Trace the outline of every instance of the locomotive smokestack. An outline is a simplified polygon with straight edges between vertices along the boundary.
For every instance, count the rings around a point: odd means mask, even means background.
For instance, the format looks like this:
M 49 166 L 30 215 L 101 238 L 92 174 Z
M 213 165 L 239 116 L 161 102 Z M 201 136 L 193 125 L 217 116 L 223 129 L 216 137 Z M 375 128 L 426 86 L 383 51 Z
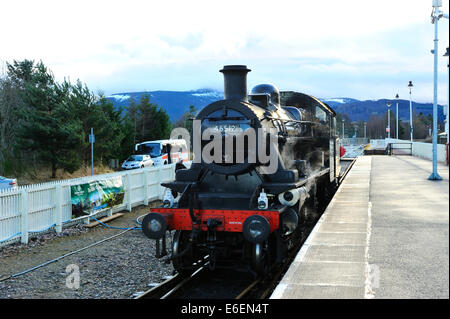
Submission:
M 247 83 L 246 76 L 247 78 L 247 73 L 251 71 L 244 65 L 229 65 L 225 66 L 220 70 L 224 75 L 224 95 L 225 99 L 236 99 L 247 102 Z

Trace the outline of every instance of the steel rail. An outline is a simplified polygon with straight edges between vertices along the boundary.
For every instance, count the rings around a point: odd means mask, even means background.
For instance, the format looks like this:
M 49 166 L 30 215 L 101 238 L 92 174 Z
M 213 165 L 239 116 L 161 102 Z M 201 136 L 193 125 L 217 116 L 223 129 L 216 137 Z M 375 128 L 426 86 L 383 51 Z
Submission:
M 237 299 L 241 299 L 251 291 L 255 286 L 261 282 L 261 279 L 258 279 L 253 282 L 247 287 L 238 295 L 234 298 Z
M 197 276 L 201 272 L 206 268 L 201 267 L 191 273 L 185 274 L 176 273 L 177 274 L 156 286 L 137 296 L 133 299 L 167 299 L 171 296 L 177 291 Z

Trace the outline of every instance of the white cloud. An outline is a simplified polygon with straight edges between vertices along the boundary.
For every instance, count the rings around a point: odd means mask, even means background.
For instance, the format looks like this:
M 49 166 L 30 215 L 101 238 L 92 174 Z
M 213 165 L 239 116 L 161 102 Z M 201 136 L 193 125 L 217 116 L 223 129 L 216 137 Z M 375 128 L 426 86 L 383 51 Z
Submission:
M 375 80 L 395 85 L 390 79 L 394 73 L 401 86 L 406 79 L 422 78 L 433 72 L 429 51 L 432 46 L 433 28 L 430 22 L 431 0 L 376 0 L 270 1 L 266 0 L 254 1 L 230 0 L 225 2 L 207 1 L 25 1 L 12 0 L 2 3 L 0 27 L 4 31 L 0 43 L 0 60 L 25 59 L 42 59 L 59 79 L 69 76 L 73 79 L 79 78 L 91 87 L 102 89 L 108 93 L 145 89 L 196 89 L 195 85 L 219 86 L 221 79 L 218 69 L 226 63 L 247 63 L 253 70 L 248 81 L 270 81 L 294 89 L 309 89 L 314 94 L 324 93 L 325 86 L 333 96 L 354 96 L 369 92 Z M 440 52 L 448 45 L 448 19 L 440 22 L 441 28 Z M 441 58 L 440 71 L 444 75 L 447 67 Z M 432 92 L 424 92 L 421 98 L 431 100 Z M 356 80 L 360 86 L 357 93 L 353 84 Z M 448 1 L 444 1 L 444 11 L 448 12 Z M 379 90 L 379 98 L 388 92 Z

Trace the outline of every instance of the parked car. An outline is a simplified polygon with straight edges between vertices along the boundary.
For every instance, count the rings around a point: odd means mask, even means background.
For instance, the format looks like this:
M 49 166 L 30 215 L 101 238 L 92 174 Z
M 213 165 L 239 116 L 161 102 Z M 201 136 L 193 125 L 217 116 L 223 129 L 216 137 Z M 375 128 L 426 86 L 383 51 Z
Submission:
M 12 189 L 17 187 L 17 179 L 12 179 L 0 176 L 0 190 L 7 189 Z
M 132 155 L 123 163 L 122 168 L 126 170 L 129 169 L 133 169 L 142 168 L 150 166 L 154 166 L 154 163 L 150 155 Z

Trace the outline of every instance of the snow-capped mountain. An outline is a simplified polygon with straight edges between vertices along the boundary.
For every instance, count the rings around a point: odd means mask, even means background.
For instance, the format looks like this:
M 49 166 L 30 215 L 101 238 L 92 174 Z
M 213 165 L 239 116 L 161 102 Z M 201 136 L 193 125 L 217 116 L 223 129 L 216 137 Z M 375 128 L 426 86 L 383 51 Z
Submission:
M 138 104 L 143 95 L 149 95 L 150 102 L 158 105 L 165 109 L 169 116 L 172 122 L 174 122 L 181 118 L 184 113 L 189 110 L 189 105 L 194 105 L 199 110 L 205 106 L 215 101 L 223 99 L 223 92 L 210 89 L 198 89 L 200 90 L 182 91 L 159 91 L 119 93 L 110 95 L 107 98 L 112 101 L 115 106 L 121 106 L 125 107 L 129 105 L 131 98 Z M 352 121 L 367 121 L 373 113 L 374 114 L 381 116 L 387 112 L 386 99 L 374 100 L 365 100 L 363 101 L 346 97 L 339 97 L 337 98 L 324 98 L 320 100 L 326 103 L 338 113 L 346 114 L 350 117 Z M 419 103 L 413 102 L 413 111 L 417 114 L 423 113 L 425 115 L 432 114 L 432 103 Z M 405 100 L 399 100 L 399 114 L 401 119 L 409 120 L 409 101 Z M 439 121 L 444 121 L 443 109 L 441 105 L 438 108 Z M 392 105 L 391 109 L 395 112 L 395 101 L 391 101 Z
M 322 101 L 326 103 L 333 108 L 339 105 L 344 104 L 355 102 L 359 101 L 358 100 L 350 98 L 330 98 L 328 99 L 319 99 Z
M 184 113 L 189 110 L 189 105 L 194 105 L 199 110 L 205 106 L 215 101 L 223 99 L 223 93 L 221 92 L 210 89 L 198 89 L 200 90 L 184 91 L 160 91 L 140 92 L 118 93 L 106 97 L 116 106 L 121 106 L 125 107 L 128 106 L 132 98 L 137 105 L 144 95 L 148 95 L 150 99 L 150 102 L 158 105 L 165 109 L 169 116 L 172 122 L 176 121 L 181 118 Z

